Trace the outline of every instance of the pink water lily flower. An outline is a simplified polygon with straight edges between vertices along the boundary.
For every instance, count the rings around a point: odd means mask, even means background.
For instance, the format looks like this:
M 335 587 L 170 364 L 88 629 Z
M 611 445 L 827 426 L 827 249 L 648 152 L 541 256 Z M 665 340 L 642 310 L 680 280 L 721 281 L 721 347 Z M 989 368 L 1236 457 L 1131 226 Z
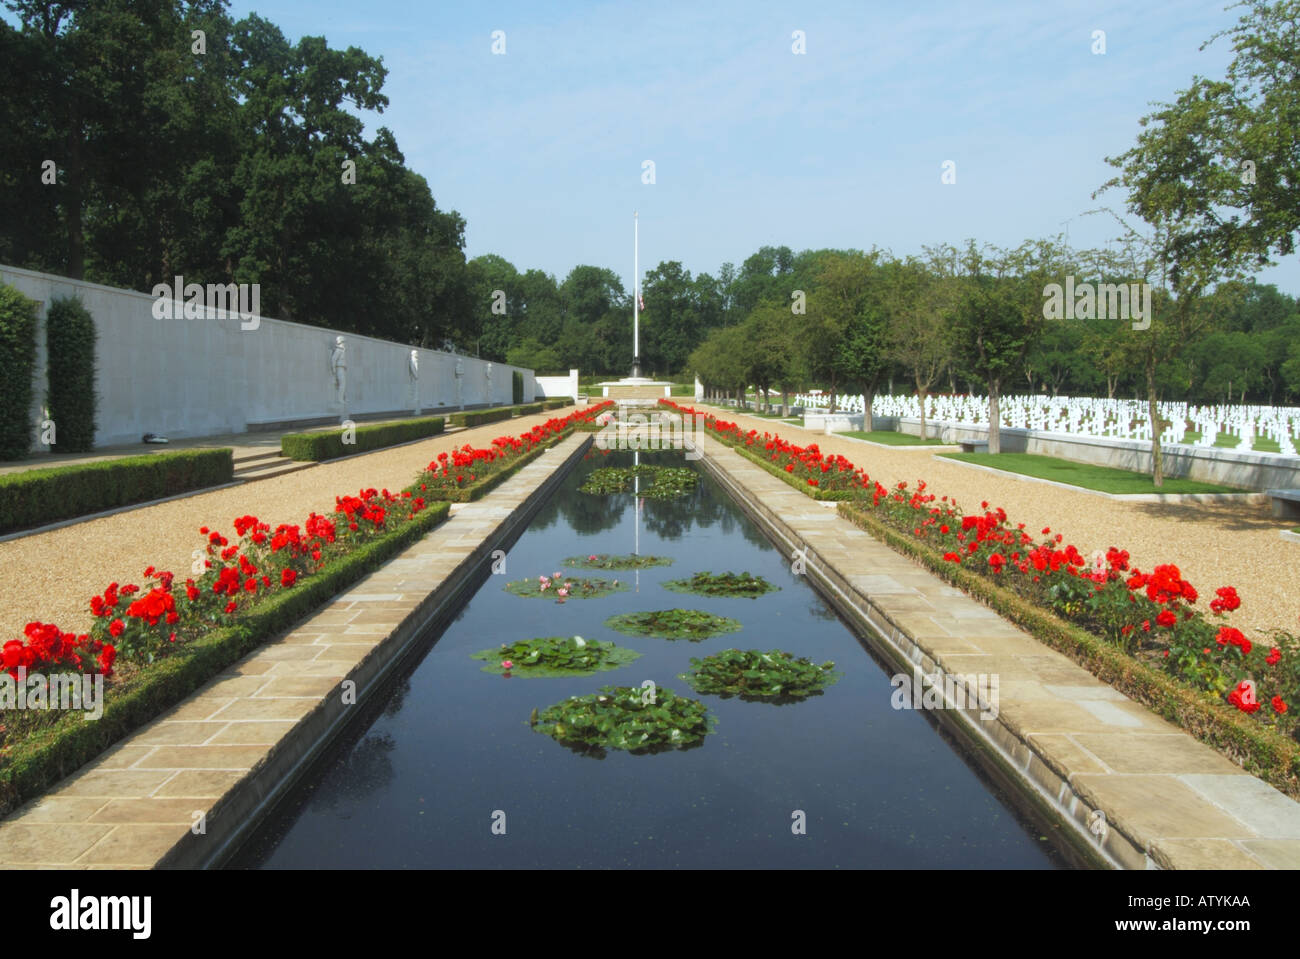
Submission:
M 513 665 L 512 661 L 508 659 L 501 661 L 501 665 L 503 669 L 508 670 L 512 669 Z
M 593 554 L 588 557 L 589 561 L 593 562 L 597 560 L 597 555 Z
M 557 590 L 557 596 L 562 599 L 568 596 L 569 592 L 567 588 L 562 587 Z

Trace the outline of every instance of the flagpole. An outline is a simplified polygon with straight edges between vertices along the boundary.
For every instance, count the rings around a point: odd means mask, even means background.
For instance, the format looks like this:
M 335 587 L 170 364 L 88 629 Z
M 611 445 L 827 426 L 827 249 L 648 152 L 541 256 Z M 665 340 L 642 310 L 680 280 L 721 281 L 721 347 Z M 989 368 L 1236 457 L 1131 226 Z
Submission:
M 634 281 L 633 285 L 634 317 L 634 350 L 632 378 L 640 378 L 639 345 L 639 224 L 638 213 L 634 210 Z

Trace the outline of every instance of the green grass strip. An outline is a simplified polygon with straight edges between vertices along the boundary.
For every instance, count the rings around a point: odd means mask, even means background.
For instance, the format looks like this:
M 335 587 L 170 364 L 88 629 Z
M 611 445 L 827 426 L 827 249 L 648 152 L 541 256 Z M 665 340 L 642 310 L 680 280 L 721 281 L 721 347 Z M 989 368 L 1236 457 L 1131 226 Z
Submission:
M 891 431 L 874 430 L 872 431 L 848 431 L 837 435 L 845 436 L 891 446 L 931 446 L 944 445 L 941 440 L 934 438 L 923 440 L 919 437 L 908 434 Z
M 945 458 L 1111 494 L 1163 493 L 1168 494 L 1236 493 L 1243 491 L 1231 487 L 1177 478 L 1165 478 L 1163 487 L 1155 487 L 1149 475 L 1137 472 L 1109 467 L 1078 463 L 1039 454 L 1017 453 L 948 453 L 939 455 Z

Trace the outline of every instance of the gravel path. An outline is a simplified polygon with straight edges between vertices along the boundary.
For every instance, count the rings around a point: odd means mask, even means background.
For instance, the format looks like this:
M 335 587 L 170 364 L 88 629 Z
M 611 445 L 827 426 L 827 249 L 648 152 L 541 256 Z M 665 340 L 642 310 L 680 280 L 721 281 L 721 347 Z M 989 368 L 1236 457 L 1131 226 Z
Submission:
M 1112 546 L 1129 550 L 1132 563 L 1148 573 L 1156 564 L 1173 562 L 1200 593 L 1199 608 L 1206 609 L 1216 587 L 1235 585 L 1243 602 L 1230 621 L 1251 636 L 1258 630 L 1281 628 L 1296 634 L 1300 609 L 1300 544 L 1281 540 L 1278 531 L 1284 525 L 1271 517 L 1269 505 L 1127 503 L 1038 483 L 1009 479 L 939 459 L 923 447 L 882 448 L 849 438 L 830 436 L 716 407 L 719 417 L 780 436 L 798 445 L 816 444 L 823 450 L 843 455 L 887 487 L 903 480 L 914 486 L 918 479 L 926 480 L 930 492 L 955 499 L 966 512 L 979 511 L 982 500 L 1005 509 L 1012 523 L 1024 522 L 1033 534 L 1048 525 L 1085 554 Z
M 388 450 L 382 450 L 239 486 L 183 498 L 0 543 L 0 643 L 20 636 L 24 625 L 30 621 L 53 622 L 65 630 L 87 631 L 93 621 L 88 605 L 91 595 L 104 589 L 111 581 L 139 583 L 148 564 L 174 571 L 183 581 L 192 563 L 192 551 L 206 545 L 197 528 L 206 525 L 236 539 L 231 523 L 238 516 L 253 514 L 273 527 L 282 522 L 301 523 L 313 509 L 323 513 L 333 510 L 334 497 L 369 488 L 398 490 L 408 485 L 437 454 L 468 443 L 480 447 L 503 435 L 516 435 L 553 417 L 555 413 L 514 418 Z M 570 407 L 555 412 L 562 416 L 573 411 Z

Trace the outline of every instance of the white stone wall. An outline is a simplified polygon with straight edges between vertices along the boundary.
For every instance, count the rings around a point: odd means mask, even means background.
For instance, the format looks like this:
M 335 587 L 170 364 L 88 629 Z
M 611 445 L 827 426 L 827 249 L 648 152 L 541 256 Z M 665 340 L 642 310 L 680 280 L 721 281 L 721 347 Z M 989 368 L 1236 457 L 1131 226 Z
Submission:
M 536 376 L 536 397 L 557 398 L 563 397 L 572 398 L 576 403 L 579 390 L 579 370 L 571 369 L 568 376 Z
M 79 297 L 93 317 L 98 334 L 96 350 L 97 446 L 137 442 L 146 431 L 178 438 L 245 432 L 252 426 L 339 416 L 344 412 L 337 402 L 329 358 L 337 335 L 345 336 L 347 368 L 347 414 L 353 417 L 413 410 L 416 405 L 408 370 L 409 346 L 364 336 L 263 317 L 243 324 L 237 316 L 196 319 L 154 319 L 151 295 L 0 265 L 0 280 L 41 303 L 33 410 L 33 452 L 41 451 L 36 430 L 47 387 L 44 317 L 52 299 L 65 296 Z M 418 405 L 424 413 L 466 406 L 511 404 L 513 366 L 423 349 L 419 351 Z M 524 369 L 524 401 L 532 400 L 535 390 L 533 371 Z M 463 370 L 458 394 L 455 366 L 459 359 Z

